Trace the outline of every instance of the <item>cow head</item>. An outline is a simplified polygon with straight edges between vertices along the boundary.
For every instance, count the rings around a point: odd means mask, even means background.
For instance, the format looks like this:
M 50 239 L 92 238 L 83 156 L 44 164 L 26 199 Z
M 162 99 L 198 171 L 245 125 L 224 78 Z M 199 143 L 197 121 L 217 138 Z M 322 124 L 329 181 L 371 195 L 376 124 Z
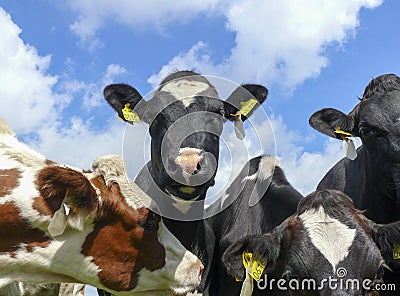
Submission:
M 158 186 L 165 192 L 181 198 L 190 200 L 205 194 L 208 188 L 213 185 L 218 164 L 219 154 L 219 140 L 224 124 L 227 120 L 234 121 L 240 124 L 248 118 L 261 103 L 266 99 L 268 92 L 265 87 L 253 84 L 245 84 L 239 87 L 224 101 L 220 99 L 214 86 L 203 76 L 191 71 L 179 71 L 166 77 L 154 93 L 150 100 L 145 101 L 136 89 L 126 84 L 114 84 L 107 86 L 104 90 L 104 95 L 107 101 L 117 112 L 120 118 L 131 124 L 136 121 L 148 122 L 151 139 L 151 164 L 153 176 Z M 244 136 L 242 132 L 238 131 L 239 138 Z
M 379 167 L 386 167 L 391 164 L 400 164 L 400 77 L 394 74 L 385 74 L 373 79 L 366 87 L 360 103 L 347 115 L 338 110 L 331 108 L 327 108 L 317 111 L 310 117 L 309 122 L 312 127 L 322 133 L 331 137 L 341 139 L 343 138 L 343 132 L 353 136 L 361 138 L 363 145 L 369 156 L 369 160 L 373 162 L 379 163 Z
M 287 288 L 294 295 L 304 295 L 301 286 L 306 282 L 308 291 L 306 295 L 359 295 L 362 288 L 363 280 L 366 286 L 380 282 L 386 266 L 381 255 L 392 254 L 394 245 L 400 240 L 400 222 L 386 225 L 378 225 L 364 217 L 361 212 L 355 209 L 350 198 L 338 191 L 330 190 L 322 190 L 310 194 L 299 203 L 297 213 L 288 219 L 268 233 L 246 237 L 229 247 L 223 256 L 223 262 L 229 274 L 243 280 L 245 273 L 242 261 L 242 252 L 249 252 L 258 260 L 266 264 L 265 273 L 276 280 L 282 277 L 286 281 L 281 285 Z M 358 280 L 360 290 L 352 289 L 345 291 L 338 289 L 332 291 L 329 282 L 330 278 L 337 281 L 345 281 Z M 294 284 L 288 287 L 290 280 L 300 282 L 300 288 Z M 310 282 L 316 283 L 317 287 L 323 287 L 319 290 L 314 286 L 308 286 Z
M 48 229 L 51 236 L 55 236 L 57 241 L 63 242 L 62 249 L 58 251 L 53 263 L 64 270 L 57 272 L 76 276 L 75 280 L 84 282 L 107 290 L 117 295 L 122 292 L 130 291 L 152 295 L 170 289 L 179 294 L 192 290 L 199 284 L 203 266 L 198 258 L 184 248 L 162 223 L 160 216 L 149 210 L 151 199 L 134 184 L 128 181 L 125 171 L 122 158 L 118 156 L 105 156 L 97 159 L 93 165 L 93 172 L 83 173 L 72 168 L 50 165 L 38 171 L 36 185 L 40 195 L 34 203 L 34 209 L 38 212 L 52 217 Z M 78 274 L 66 269 L 71 268 L 76 272 L 79 265 Z M 84 262 L 75 261 L 82 257 Z M 63 260 L 70 260 L 63 264 Z M 72 253 L 77 250 L 77 254 Z

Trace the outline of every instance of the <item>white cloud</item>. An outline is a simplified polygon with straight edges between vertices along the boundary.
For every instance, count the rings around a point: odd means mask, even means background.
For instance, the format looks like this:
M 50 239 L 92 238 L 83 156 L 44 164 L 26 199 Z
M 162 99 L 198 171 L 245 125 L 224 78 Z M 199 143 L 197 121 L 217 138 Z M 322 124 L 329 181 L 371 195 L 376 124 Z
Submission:
M 80 39 L 80 45 L 86 47 L 90 50 L 103 46 L 103 43 L 96 36 L 96 31 L 105 25 L 109 21 L 116 21 L 127 26 L 133 27 L 152 28 L 162 31 L 164 26 L 173 21 L 177 21 L 182 23 L 192 18 L 200 13 L 205 13 L 209 14 L 214 11 L 221 1 L 217 0 L 191 0 L 171 1 L 167 2 L 158 0 L 139 1 L 121 0 L 117 3 L 106 0 L 88 0 L 84 1 L 76 0 L 68 0 L 70 8 L 79 14 L 78 19 L 69 27 Z
M 160 74 L 165 74 L 176 68 L 188 65 L 194 65 L 203 74 L 217 75 L 237 81 L 252 81 L 274 83 L 282 86 L 289 92 L 306 79 L 317 76 L 320 72 L 329 62 L 328 57 L 323 53 L 327 45 L 334 43 L 342 44 L 348 38 L 354 35 L 356 29 L 359 25 L 359 14 L 361 7 L 374 8 L 381 4 L 382 0 L 326 1 L 315 0 L 305 1 L 277 0 L 266 1 L 258 0 L 250 1 L 232 1 L 223 7 L 227 10 L 219 11 L 227 17 L 227 29 L 236 33 L 235 45 L 231 50 L 230 56 L 220 63 L 215 64 L 206 52 L 207 46 L 201 41 L 196 44 L 187 52 L 183 52 L 172 58 L 170 62 L 162 68 L 159 74 L 150 77 L 149 82 L 153 84 L 160 79 Z
M 51 124 L 44 124 L 36 131 L 37 138 L 30 141 L 30 145 L 36 148 L 37 150 L 48 158 L 57 162 L 71 165 L 82 168 L 90 168 L 93 161 L 97 156 L 108 154 L 121 154 L 124 128 L 124 124 L 116 120 L 111 121 L 103 130 L 96 130 L 92 125 L 90 120 L 85 122 L 79 117 L 72 117 L 69 123 L 52 122 Z
M 71 78 L 64 74 L 59 77 L 63 79 L 47 74 L 51 60 L 49 56 L 41 57 L 35 48 L 25 43 L 20 37 L 21 29 L 11 20 L 10 16 L 0 7 L 0 26 L 2 30 L 2 37 L 0 41 L 0 97 L 1 103 L 0 116 L 6 120 L 18 135 L 26 135 L 26 139 L 43 155 L 58 162 L 65 163 L 81 167 L 90 168 L 92 162 L 98 155 L 113 153 L 122 154 L 122 146 L 124 125 L 115 118 L 101 129 L 94 127 L 91 121 L 76 116 L 65 122 L 62 118 L 64 108 L 72 104 L 74 96 L 80 96 L 83 92 L 83 107 L 87 109 L 100 106 L 102 99 L 102 90 L 105 84 L 112 83 L 114 79 L 126 73 L 125 69 L 118 65 L 112 64 L 108 66 L 102 79 L 96 83 L 80 81 Z M 78 105 L 77 115 L 80 111 Z
M 103 78 L 103 85 L 110 84 L 114 82 L 115 78 L 125 74 L 127 73 L 127 70 L 123 67 L 119 65 L 115 64 L 111 64 L 107 66 L 106 72 Z
M 107 66 L 104 76 L 103 76 L 100 82 L 89 82 L 79 81 L 68 77 L 60 82 L 60 90 L 67 94 L 71 97 L 74 96 L 78 96 L 82 97 L 82 105 L 86 111 L 101 106 L 103 101 L 104 101 L 102 92 L 105 86 L 114 82 L 116 78 L 123 76 L 127 72 L 125 68 L 119 65 L 115 64 L 111 64 Z
M 95 107 L 99 107 L 103 101 L 103 90 L 106 85 L 113 83 L 116 78 L 123 75 L 127 72 L 125 68 L 119 65 L 115 64 L 108 65 L 104 76 L 101 83 L 98 84 L 94 83 L 87 84 L 85 87 L 85 93 L 83 99 L 83 104 L 85 108 L 90 110 Z
M 39 124 L 55 117 L 56 107 L 63 105 L 70 100 L 67 96 L 54 94 L 52 90 L 53 85 L 57 82 L 57 77 L 46 74 L 50 61 L 50 56 L 40 56 L 35 48 L 29 45 L 25 44 L 19 36 L 21 30 L 11 19 L 10 15 L 0 8 L 0 26 L 2 29 L 2 35 L 0 39 L 0 92 L 1 108 L 0 115 L 10 122 L 17 132 L 26 132 L 35 129 Z

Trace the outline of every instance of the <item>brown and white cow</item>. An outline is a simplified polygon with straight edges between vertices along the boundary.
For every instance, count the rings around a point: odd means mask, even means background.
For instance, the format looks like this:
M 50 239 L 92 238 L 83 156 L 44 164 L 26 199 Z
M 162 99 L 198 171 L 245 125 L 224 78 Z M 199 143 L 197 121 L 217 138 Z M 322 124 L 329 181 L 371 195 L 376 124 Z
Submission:
M 163 224 L 159 216 L 148 209 L 152 200 L 127 178 L 122 157 L 113 155 L 100 157 L 93 162 L 93 172 L 87 172 L 64 165 L 55 164 L 17 140 L 13 132 L 4 121 L 0 121 L 0 289 L 16 281 L 46 283 L 63 282 L 84 283 L 104 289 L 116 295 L 161 295 L 173 293 L 183 294 L 194 289 L 200 282 L 201 274 L 204 267 L 198 258 L 184 248 Z

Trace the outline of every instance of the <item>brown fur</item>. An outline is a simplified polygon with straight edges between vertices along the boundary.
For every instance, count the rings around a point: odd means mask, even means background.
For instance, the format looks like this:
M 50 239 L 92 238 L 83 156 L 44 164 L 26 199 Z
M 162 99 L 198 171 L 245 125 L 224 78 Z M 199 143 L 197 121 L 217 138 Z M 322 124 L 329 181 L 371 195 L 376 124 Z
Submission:
M 53 209 L 45 199 L 41 196 L 35 198 L 32 206 L 34 210 L 35 210 L 40 213 L 40 214 L 49 216 L 53 216 L 55 212 Z
M 136 210 L 130 207 L 126 202 L 120 191 L 118 184 L 114 183 L 107 187 L 102 176 L 91 180 L 92 184 L 101 190 L 102 203 L 99 209 L 94 231 L 88 236 L 82 248 L 82 253 L 86 256 L 93 256 L 93 262 L 100 267 L 99 277 L 102 283 L 106 286 L 117 291 L 123 291 L 130 290 L 136 287 L 138 279 L 138 273 L 143 267 L 152 271 L 163 267 L 165 263 L 165 251 L 162 245 L 159 243 L 156 231 L 147 231 L 142 228 L 141 223 L 145 222 L 149 214 L 149 210 L 144 208 Z M 106 253 L 111 254 L 113 257 L 102 256 Z
M 15 189 L 19 184 L 19 180 L 21 177 L 21 172 L 17 169 L 8 169 L 4 170 L 0 170 L 0 197 L 2 197 L 10 194 L 14 188 Z
M 71 209 L 75 208 L 82 210 L 92 211 L 96 206 L 98 201 L 95 189 L 91 185 L 88 179 L 81 173 L 70 168 L 57 166 L 49 166 L 44 168 L 38 173 L 36 181 L 36 186 L 47 205 L 48 209 L 53 213 L 59 209 L 68 189 L 70 200 Z M 35 206 L 38 207 L 41 202 L 36 202 Z
M 47 166 L 56 165 L 57 163 L 51 160 L 47 159 L 46 158 L 45 163 Z
M 27 245 L 26 248 L 28 252 L 32 252 L 34 247 L 47 247 L 50 243 L 50 238 L 45 235 L 42 231 L 32 228 L 29 222 L 21 217 L 19 208 L 12 202 L 7 202 L 0 205 L 0 254 L 3 252 L 9 252 L 11 256 L 15 256 L 15 252 L 20 248 L 19 244 L 23 243 Z

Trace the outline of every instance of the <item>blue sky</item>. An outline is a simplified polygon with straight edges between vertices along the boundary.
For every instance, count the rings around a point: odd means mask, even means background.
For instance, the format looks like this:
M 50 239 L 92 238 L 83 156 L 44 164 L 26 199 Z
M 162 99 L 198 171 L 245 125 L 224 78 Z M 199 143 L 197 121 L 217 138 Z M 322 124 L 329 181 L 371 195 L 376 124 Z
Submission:
M 400 2 L 395 0 L 338 0 L 332 1 L 310 0 L 253 0 L 245 1 L 207 0 L 173 1 L 149 0 L 145 1 L 67 0 L 63 1 L 47 0 L 0 0 L 0 116 L 6 119 L 16 131 L 20 138 L 51 159 L 88 169 L 97 156 L 109 153 L 121 153 L 125 126 L 102 99 L 102 90 L 106 84 L 117 82 L 130 83 L 144 95 L 149 92 L 164 75 L 174 69 L 195 68 L 203 74 L 218 76 L 237 82 L 257 82 L 269 87 L 270 95 L 263 107 L 269 118 L 275 135 L 277 154 L 290 181 L 303 193 L 310 193 L 330 166 L 344 155 L 340 141 L 326 139 L 308 126 L 308 118 L 315 111 L 324 107 L 335 107 L 346 112 L 351 110 L 371 78 L 384 73 L 400 73 L 400 22 L 398 18 Z M 139 140 L 124 154 L 135 167 L 140 168 L 148 152 L 148 146 L 142 144 L 146 131 L 146 125 L 134 126 L 133 138 Z M 263 128 L 264 122 L 257 122 L 261 138 L 269 136 Z
M 81 167 L 89 167 L 96 156 L 108 153 L 122 153 L 124 127 L 102 98 L 102 90 L 106 84 L 117 82 L 130 83 L 144 95 L 150 91 L 164 75 L 174 69 L 195 68 L 202 74 L 219 76 L 238 83 L 247 82 L 261 83 L 269 88 L 271 94 L 263 107 L 269 118 L 275 134 L 277 154 L 291 182 L 304 193 L 310 192 L 329 167 L 344 155 L 340 143 L 319 134 L 308 126 L 308 118 L 315 111 L 324 107 L 336 107 L 346 112 L 351 110 L 371 78 L 384 73 L 399 73 L 400 62 L 398 55 L 400 48 L 398 12 L 400 8 L 400 2 L 393 0 L 345 0 L 339 1 L 253 0 L 249 1 L 199 0 L 166 2 L 158 0 L 113 2 L 102 0 L 68 0 L 64 1 L 42 0 L 8 1 L 0 0 L 0 78 L 1 116 L 6 119 L 22 139 L 50 158 Z M 136 147 L 138 151 L 130 155 L 132 163 L 139 168 L 143 162 L 146 147 Z M 140 139 L 145 136 L 146 126 L 138 125 L 134 136 Z

